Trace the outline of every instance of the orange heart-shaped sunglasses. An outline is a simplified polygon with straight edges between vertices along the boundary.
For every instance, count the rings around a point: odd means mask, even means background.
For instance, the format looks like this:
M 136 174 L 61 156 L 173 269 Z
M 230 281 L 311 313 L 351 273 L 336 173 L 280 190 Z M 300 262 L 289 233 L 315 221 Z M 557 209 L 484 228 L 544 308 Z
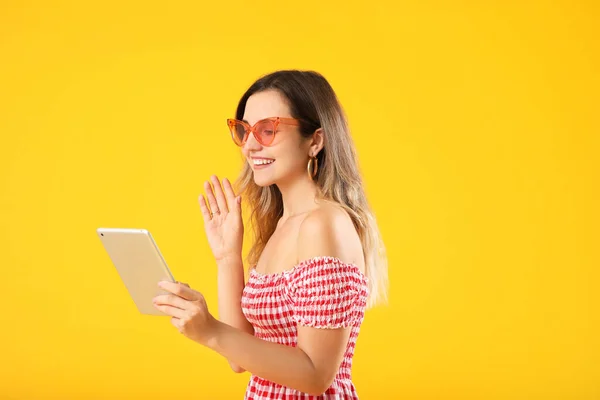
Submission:
M 257 141 L 264 146 L 270 146 L 274 140 L 278 125 L 281 124 L 300 126 L 300 120 L 292 118 L 280 117 L 270 117 L 258 121 L 251 127 L 246 121 L 242 121 L 235 119 L 227 119 L 227 123 L 233 140 L 235 144 L 241 147 L 245 144 L 250 134 L 253 133 Z

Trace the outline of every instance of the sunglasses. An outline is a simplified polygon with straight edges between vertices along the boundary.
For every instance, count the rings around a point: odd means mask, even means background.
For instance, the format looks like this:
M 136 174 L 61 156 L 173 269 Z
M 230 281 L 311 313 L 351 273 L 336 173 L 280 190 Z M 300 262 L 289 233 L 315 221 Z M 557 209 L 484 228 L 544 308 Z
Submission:
M 257 141 L 264 146 L 270 146 L 274 140 L 278 125 L 281 124 L 299 126 L 301 122 L 297 119 L 281 117 L 269 117 L 256 122 L 254 126 L 251 126 L 246 122 L 235 119 L 227 119 L 227 123 L 233 140 L 235 144 L 241 147 L 245 144 L 250 134 L 253 133 Z

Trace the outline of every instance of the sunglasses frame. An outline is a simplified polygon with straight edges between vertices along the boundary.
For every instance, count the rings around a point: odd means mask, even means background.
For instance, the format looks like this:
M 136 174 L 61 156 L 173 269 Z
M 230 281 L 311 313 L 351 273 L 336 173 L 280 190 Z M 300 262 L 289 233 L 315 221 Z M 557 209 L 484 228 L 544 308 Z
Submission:
M 227 123 L 232 139 L 237 146 L 243 147 L 252 131 L 256 140 L 262 145 L 266 147 L 270 146 L 274 140 L 277 132 L 277 128 L 279 124 L 298 126 L 301 124 L 299 119 L 284 117 L 268 117 L 258 121 L 252 126 L 245 122 L 235 119 L 227 119 Z M 274 132 L 271 141 L 264 143 L 256 130 L 256 126 L 268 120 L 274 123 Z M 237 135 L 235 135 L 234 130 L 235 124 L 241 124 L 245 129 L 245 134 L 240 144 L 236 139 Z

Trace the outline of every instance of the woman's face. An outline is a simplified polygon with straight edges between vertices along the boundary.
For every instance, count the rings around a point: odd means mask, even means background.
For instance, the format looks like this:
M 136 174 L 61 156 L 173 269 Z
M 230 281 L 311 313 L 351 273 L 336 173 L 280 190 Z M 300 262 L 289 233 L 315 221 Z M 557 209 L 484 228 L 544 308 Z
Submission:
M 274 184 L 280 184 L 291 181 L 306 174 L 306 169 L 310 144 L 310 138 L 302 138 L 298 126 L 279 123 L 273 142 L 268 147 L 260 144 L 251 133 L 242 149 L 243 154 L 253 171 L 255 183 L 260 186 L 268 186 Z M 287 102 L 287 99 L 275 89 L 256 93 L 248 98 L 243 119 L 253 126 L 257 121 L 270 117 L 283 117 L 292 118 Z M 273 161 L 267 164 L 257 164 L 265 161 Z

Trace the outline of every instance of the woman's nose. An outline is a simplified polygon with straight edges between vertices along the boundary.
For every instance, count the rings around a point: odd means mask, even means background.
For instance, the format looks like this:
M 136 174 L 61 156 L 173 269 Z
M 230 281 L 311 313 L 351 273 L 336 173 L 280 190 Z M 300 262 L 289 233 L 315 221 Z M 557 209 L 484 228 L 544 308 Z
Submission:
M 253 133 L 250 133 L 246 142 L 243 146 L 243 150 L 247 153 L 251 151 L 255 151 L 259 150 L 263 147 L 262 146 L 256 139 Z

